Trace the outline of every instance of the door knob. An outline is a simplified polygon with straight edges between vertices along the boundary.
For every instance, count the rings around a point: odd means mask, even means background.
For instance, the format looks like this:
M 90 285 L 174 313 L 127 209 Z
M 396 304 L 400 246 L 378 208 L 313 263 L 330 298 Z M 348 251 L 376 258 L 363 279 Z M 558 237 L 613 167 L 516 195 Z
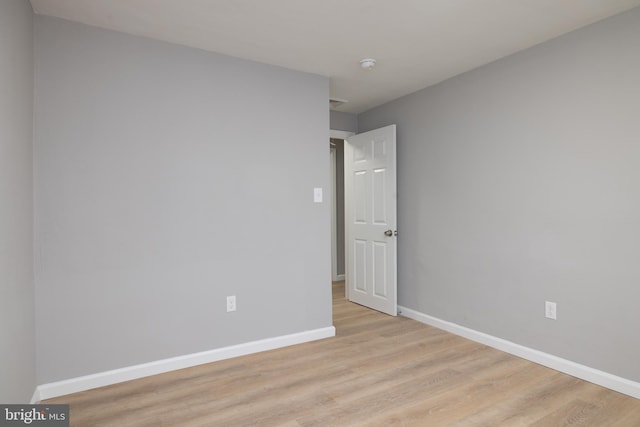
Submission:
M 391 237 L 392 235 L 393 237 L 393 231 L 391 230 L 387 230 L 384 232 L 385 236 Z

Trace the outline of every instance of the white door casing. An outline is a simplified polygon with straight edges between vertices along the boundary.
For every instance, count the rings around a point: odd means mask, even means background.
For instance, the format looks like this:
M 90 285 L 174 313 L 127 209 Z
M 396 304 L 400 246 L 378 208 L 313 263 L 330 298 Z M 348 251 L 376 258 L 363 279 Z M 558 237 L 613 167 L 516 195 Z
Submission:
M 354 302 L 391 315 L 397 316 L 397 224 L 396 203 L 397 199 L 396 178 L 396 125 L 391 125 L 386 127 L 349 137 L 345 142 L 345 171 L 346 285 L 349 299 Z
M 338 244 L 344 245 L 344 238 L 342 242 L 338 243 L 337 228 L 337 214 L 335 204 L 337 203 L 336 196 L 336 192 L 337 188 L 334 181 L 331 184 L 331 190 L 334 194 L 331 200 L 335 203 L 331 208 L 331 236 L 332 240 L 331 249 L 331 281 L 345 280 L 345 274 L 338 274 L 337 269 L 334 269 L 338 262 Z M 334 138 L 344 140 L 355 134 L 353 132 L 331 129 L 329 132 L 329 138 Z M 336 165 L 333 164 L 333 160 L 337 160 L 337 156 L 332 158 L 331 168 L 332 166 L 331 175 L 332 181 L 336 177 L 335 173 L 337 169 Z M 348 294 L 349 288 L 345 288 L 345 294 Z M 344 207 L 341 213 L 344 217 Z M 342 185 L 344 190 L 344 179 Z M 343 255 L 346 261 L 346 257 L 343 253 Z
M 331 196 L 330 194 L 331 208 L 331 249 L 332 281 L 336 281 L 340 280 L 337 269 L 338 262 L 337 257 L 337 210 L 336 164 L 337 151 L 335 147 L 330 147 L 330 162 L 331 184 L 330 188 Z

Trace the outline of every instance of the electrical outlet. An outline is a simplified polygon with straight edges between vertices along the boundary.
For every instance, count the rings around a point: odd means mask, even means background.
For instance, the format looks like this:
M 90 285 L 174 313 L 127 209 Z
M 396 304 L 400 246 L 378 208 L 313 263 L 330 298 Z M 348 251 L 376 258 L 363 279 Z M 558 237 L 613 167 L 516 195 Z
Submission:
M 231 312 L 236 311 L 236 296 L 227 296 L 227 312 Z
M 545 317 L 554 320 L 558 319 L 557 318 L 557 310 L 556 303 L 554 302 L 545 301 Z

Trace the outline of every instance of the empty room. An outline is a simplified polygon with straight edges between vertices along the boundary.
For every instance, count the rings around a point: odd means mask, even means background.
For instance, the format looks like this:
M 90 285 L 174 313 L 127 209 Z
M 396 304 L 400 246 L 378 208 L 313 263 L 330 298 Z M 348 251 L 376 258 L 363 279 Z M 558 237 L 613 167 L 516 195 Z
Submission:
M 0 0 L 0 425 L 101 426 L 640 426 L 640 198 L 640 0 L 210 0 Z

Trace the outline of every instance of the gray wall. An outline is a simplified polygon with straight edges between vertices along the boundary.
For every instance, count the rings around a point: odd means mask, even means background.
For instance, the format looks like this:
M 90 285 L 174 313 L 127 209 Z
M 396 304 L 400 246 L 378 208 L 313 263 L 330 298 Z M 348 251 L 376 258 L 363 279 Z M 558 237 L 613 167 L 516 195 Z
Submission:
M 624 13 L 359 115 L 358 129 L 364 131 L 394 123 L 398 124 L 399 303 L 411 309 L 640 382 L 640 343 L 638 339 L 640 282 L 640 8 Z M 544 300 L 558 303 L 558 321 L 544 319 Z
M 35 150 L 36 182 L 36 299 L 39 384 L 155 360 L 319 328 L 331 326 L 330 254 L 330 204 L 313 204 L 313 187 L 329 188 L 328 79 L 50 18 L 40 16 L 36 18 L 36 128 Z M 226 295 L 237 295 L 237 313 L 226 313 Z
M 0 6 L 0 265 L 0 403 L 28 403 L 35 389 L 35 341 L 33 273 L 33 179 L 32 150 L 33 98 L 33 33 L 32 10 L 29 2 L 24 0 L 1 0 Z
M 333 130 L 339 130 L 353 132 L 357 132 L 358 128 L 358 119 L 357 115 L 343 112 L 334 111 L 330 111 L 330 128 Z

